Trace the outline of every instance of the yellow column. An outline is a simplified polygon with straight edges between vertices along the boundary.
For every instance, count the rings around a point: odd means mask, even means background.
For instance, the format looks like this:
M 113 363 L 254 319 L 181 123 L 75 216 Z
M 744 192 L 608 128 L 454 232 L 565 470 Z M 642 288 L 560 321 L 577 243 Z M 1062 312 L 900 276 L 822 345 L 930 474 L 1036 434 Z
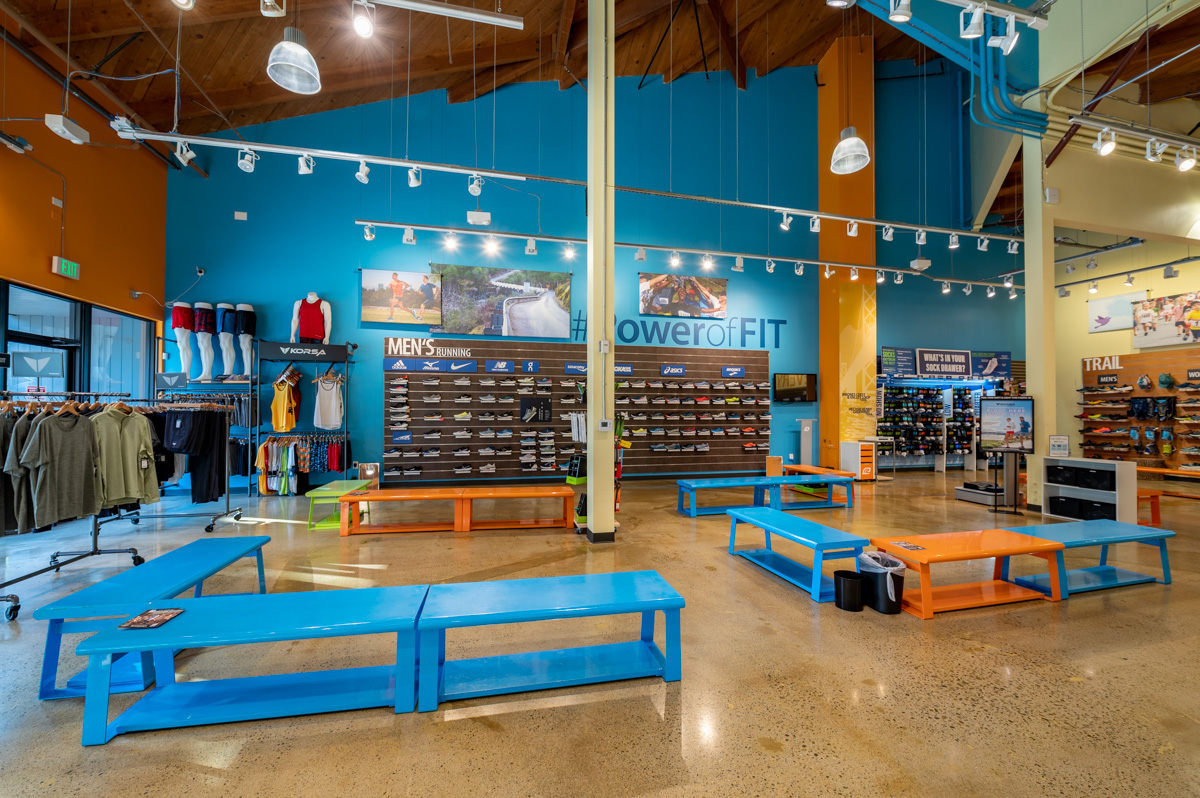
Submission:
M 1026 394 L 1034 398 L 1035 455 L 1027 457 L 1027 503 L 1040 506 L 1042 502 L 1042 458 L 1049 446 L 1048 436 L 1057 433 L 1056 422 L 1057 385 L 1056 380 L 1055 308 L 1054 219 L 1044 202 L 1043 153 L 1041 140 L 1033 137 L 1023 137 L 1023 165 L 1025 244 L 1023 250 L 1025 295 Z

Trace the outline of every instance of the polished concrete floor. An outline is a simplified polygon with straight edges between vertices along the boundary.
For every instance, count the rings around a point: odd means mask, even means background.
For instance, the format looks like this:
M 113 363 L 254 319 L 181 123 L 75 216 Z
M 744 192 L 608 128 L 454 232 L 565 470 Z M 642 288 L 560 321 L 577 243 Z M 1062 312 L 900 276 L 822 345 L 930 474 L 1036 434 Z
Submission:
M 727 552 L 728 526 L 722 516 L 690 520 L 677 515 L 671 482 L 626 484 L 617 544 L 595 545 L 564 531 L 407 534 L 339 538 L 335 532 L 306 531 L 301 498 L 254 500 L 241 524 L 219 523 L 215 535 L 267 534 L 274 538 L 265 551 L 269 592 L 310 591 L 381 585 L 515 578 L 654 568 L 683 594 L 683 681 L 670 684 L 651 679 L 456 702 L 433 713 L 396 715 L 385 709 L 129 734 L 100 747 L 80 747 L 81 699 L 38 702 L 37 681 L 46 623 L 31 619 L 33 608 L 131 566 L 126 556 L 93 559 L 15 586 L 25 607 L 18 622 L 1 623 L 0 796 L 471 796 L 1200 796 L 1200 504 L 1166 499 L 1163 524 L 1180 535 L 1170 545 L 1174 582 L 1083 594 L 1061 603 L 1035 602 L 942 614 L 932 620 L 838 611 Z M 918 474 L 863 488 L 857 508 L 807 512 L 806 517 L 863 535 L 960 530 L 998 526 L 990 511 L 946 498 L 958 475 Z M 386 638 L 369 637 L 186 651 L 176 661 L 181 681 L 387 663 L 394 652 Z M 635 638 L 637 618 L 622 616 L 463 630 L 449 636 L 450 658 Z M 105 545 L 136 546 L 147 558 L 203 536 L 201 520 L 108 525 Z M 51 549 L 78 547 L 86 530 L 79 524 L 47 533 L 0 539 L 1 574 L 9 578 L 43 563 Z M 1127 543 L 1116 550 L 1117 565 L 1158 574 L 1157 551 Z M 209 581 L 211 592 L 244 592 L 254 583 L 250 560 Z M 935 568 L 935 582 L 990 577 L 990 562 Z M 1036 572 L 1042 561 L 1019 557 L 1014 572 Z M 1068 556 L 1069 566 L 1094 563 L 1095 550 Z M 60 678 L 73 674 L 82 661 L 67 655 Z M 998 523 L 1040 523 L 1034 514 Z M 136 697 L 114 697 L 114 713 Z

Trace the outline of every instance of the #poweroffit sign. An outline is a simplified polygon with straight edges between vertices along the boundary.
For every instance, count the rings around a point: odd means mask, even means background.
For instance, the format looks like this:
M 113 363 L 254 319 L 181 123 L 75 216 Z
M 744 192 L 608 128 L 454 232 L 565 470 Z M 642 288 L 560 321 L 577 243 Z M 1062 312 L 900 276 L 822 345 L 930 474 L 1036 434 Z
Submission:
M 969 378 L 971 374 L 972 361 L 970 351 L 959 350 L 917 349 L 916 354 L 917 376 L 938 378 L 943 377 L 950 377 Z

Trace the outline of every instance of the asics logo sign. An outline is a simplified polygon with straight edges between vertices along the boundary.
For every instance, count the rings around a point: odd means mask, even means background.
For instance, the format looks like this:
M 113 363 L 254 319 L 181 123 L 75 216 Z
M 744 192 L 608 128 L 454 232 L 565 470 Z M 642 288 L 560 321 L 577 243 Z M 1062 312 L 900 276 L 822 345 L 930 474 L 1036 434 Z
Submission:
M 686 370 L 684 365 L 664 365 L 666 364 L 660 366 L 660 376 L 684 376 Z

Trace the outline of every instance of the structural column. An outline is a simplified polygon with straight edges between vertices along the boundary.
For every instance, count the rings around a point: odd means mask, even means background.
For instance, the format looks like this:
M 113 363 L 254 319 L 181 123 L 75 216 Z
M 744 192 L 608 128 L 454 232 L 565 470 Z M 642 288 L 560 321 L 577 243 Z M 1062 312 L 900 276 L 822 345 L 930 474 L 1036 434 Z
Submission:
M 837 468 L 840 464 L 840 442 L 858 440 L 875 434 L 876 352 L 876 303 L 874 271 L 866 271 L 852 281 L 848 269 L 838 269 L 834 277 L 819 279 L 819 371 L 820 445 L 817 464 Z M 874 110 L 874 52 L 872 36 L 838 39 L 818 64 L 818 147 L 819 211 L 868 218 L 875 217 Z M 820 231 L 820 259 L 868 266 L 875 265 L 875 226 L 861 224 L 854 238 L 848 234 L 847 224 L 825 220 Z M 869 166 L 851 175 L 834 175 L 829 164 L 843 128 L 853 125 L 873 156 Z
M 1027 456 L 1027 504 L 1042 506 L 1042 459 L 1049 445 L 1049 435 L 1056 434 L 1057 375 L 1055 321 L 1055 290 L 1054 219 L 1044 202 L 1043 156 L 1042 143 L 1038 137 L 1023 137 L 1023 167 L 1025 244 L 1024 248 L 1026 379 L 1026 394 L 1034 398 L 1035 455 Z
M 591 542 L 609 542 L 615 538 L 614 497 L 615 459 L 613 366 L 615 357 L 614 336 L 615 313 L 614 292 L 614 148 L 615 82 L 612 72 L 615 62 L 615 3 L 610 0 L 588 0 L 587 169 L 587 202 L 588 224 L 587 253 L 587 387 L 586 391 L 588 435 L 587 454 L 587 501 L 588 537 Z

